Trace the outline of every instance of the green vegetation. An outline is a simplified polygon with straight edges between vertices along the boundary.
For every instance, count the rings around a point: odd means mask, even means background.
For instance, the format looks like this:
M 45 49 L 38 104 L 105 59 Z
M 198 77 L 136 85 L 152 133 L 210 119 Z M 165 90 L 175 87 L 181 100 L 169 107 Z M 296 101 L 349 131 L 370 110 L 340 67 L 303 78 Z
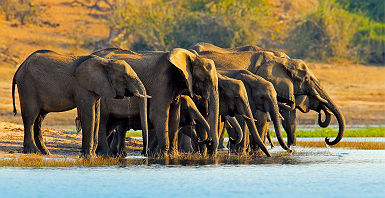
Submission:
M 107 23 L 112 31 L 118 32 L 120 36 L 113 41 L 121 46 L 134 50 L 168 50 L 177 47 L 182 47 L 186 48 L 198 42 L 209 42 L 224 47 L 231 47 L 256 43 L 260 40 L 269 37 L 272 39 L 278 28 L 273 22 L 275 20 L 267 0 L 249 0 L 245 1 L 229 0 L 221 0 L 217 1 L 205 0 L 190 0 L 182 1 L 168 0 L 140 1 L 142 0 L 121 1 L 117 0 L 115 9 L 109 18 Z
M 385 137 L 385 127 L 366 127 L 368 128 L 347 129 L 346 130 L 344 134 L 344 137 Z M 338 129 L 328 128 L 322 128 L 324 129 L 318 128 L 320 129 L 308 130 L 297 130 L 297 137 L 333 137 L 338 133 Z M 275 133 L 272 130 L 271 135 L 275 137 Z M 282 133 L 284 134 L 282 135 L 286 137 L 286 133 Z
M 167 50 L 177 47 L 186 48 L 198 42 L 208 42 L 223 47 L 231 47 L 254 44 L 264 47 L 274 46 L 286 50 L 290 56 L 301 58 L 305 58 L 323 61 L 329 61 L 338 59 L 366 63 L 384 63 L 385 53 L 385 43 L 384 2 L 373 0 L 368 1 L 350 0 L 329 0 L 321 1 L 315 11 L 296 21 L 282 22 L 276 7 L 269 0 L 248 0 L 244 1 L 230 0 L 187 0 L 183 1 L 169 0 L 153 0 L 149 1 L 133 0 L 126 1 L 120 0 L 113 0 L 111 11 L 106 23 L 111 31 L 108 40 L 112 44 L 137 51 L 146 50 Z M 301 13 L 301 9 L 295 12 Z
M 345 134 L 344 132 L 344 137 L 385 137 L 385 127 L 363 127 L 365 128 L 346 129 Z M 330 128 L 317 128 L 313 130 L 297 130 L 297 137 L 333 137 L 338 133 L 338 129 Z M 126 133 L 126 137 L 141 137 L 142 135 L 141 131 L 131 131 Z M 271 136 L 276 137 L 274 130 L 271 130 Z M 286 137 L 286 132 L 285 134 L 284 130 L 282 135 Z M 227 137 L 228 137 L 226 133 L 225 135 Z
M 290 40 L 291 52 L 297 57 L 308 58 L 325 61 L 332 59 L 344 59 L 357 62 L 361 62 L 384 63 L 385 53 L 385 25 L 384 21 L 377 22 L 364 15 L 360 10 L 354 9 L 346 9 L 335 0 L 327 0 L 321 2 L 316 11 L 306 16 L 304 20 L 295 27 L 291 34 Z M 351 5 L 348 0 L 344 1 L 345 8 Z M 359 5 L 359 1 L 352 1 L 355 5 Z M 384 4 L 381 0 L 378 4 Z

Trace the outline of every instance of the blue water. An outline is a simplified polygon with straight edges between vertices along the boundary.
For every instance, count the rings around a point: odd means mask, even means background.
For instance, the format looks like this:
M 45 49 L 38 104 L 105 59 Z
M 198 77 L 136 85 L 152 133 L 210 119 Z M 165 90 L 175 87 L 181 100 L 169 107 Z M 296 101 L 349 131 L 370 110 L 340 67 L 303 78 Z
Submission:
M 297 148 L 297 154 L 290 156 L 267 158 L 248 161 L 232 162 L 209 161 L 192 163 L 170 162 L 149 162 L 149 165 L 134 165 L 106 167 L 46 168 L 0 168 L 0 197 L 64 197 L 68 198 L 77 197 L 233 197 L 350 197 L 385 197 L 385 150 L 314 149 Z

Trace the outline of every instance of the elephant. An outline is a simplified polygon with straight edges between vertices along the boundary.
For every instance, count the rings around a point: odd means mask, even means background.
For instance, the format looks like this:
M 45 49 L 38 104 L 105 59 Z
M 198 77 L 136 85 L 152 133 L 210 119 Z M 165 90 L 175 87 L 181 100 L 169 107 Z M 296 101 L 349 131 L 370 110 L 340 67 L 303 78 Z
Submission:
M 132 129 L 138 129 L 139 125 L 135 124 L 135 121 L 124 118 L 119 118 L 111 116 L 108 118 L 107 131 L 107 135 L 111 137 L 109 137 L 109 147 L 113 155 L 117 156 L 118 155 L 124 155 L 125 135 L 127 130 Z M 194 126 L 195 122 L 199 122 L 208 132 L 210 129 L 209 125 L 206 120 L 201 114 L 193 101 L 189 96 L 185 95 L 180 95 L 177 99 L 178 103 L 180 103 L 180 119 L 179 130 L 183 132 L 186 127 L 188 128 Z M 150 151 L 153 150 L 157 143 L 156 141 L 156 137 L 150 138 L 151 140 L 149 144 L 150 145 Z M 109 132 L 116 128 L 116 132 L 109 135 Z M 101 104 L 101 111 L 103 111 L 103 105 L 102 105 L 104 101 L 102 99 Z M 110 101 L 106 100 L 108 106 L 112 105 Z M 196 134 L 194 138 L 197 138 Z M 121 105 L 118 107 L 122 107 Z M 193 131 L 195 133 L 194 128 Z
M 282 125 L 280 121 L 282 117 L 279 112 L 277 97 L 277 94 L 274 87 L 272 83 L 269 82 L 261 77 L 254 74 L 249 71 L 245 70 L 218 70 L 218 73 L 225 76 L 242 81 L 246 89 L 250 104 L 251 111 L 253 112 L 253 117 L 257 119 L 256 125 L 257 129 L 260 133 L 260 136 L 264 137 L 265 135 L 263 131 L 269 127 L 265 124 L 259 122 L 267 120 L 266 112 L 267 114 L 268 112 L 274 125 L 277 138 L 279 143 L 284 150 L 288 150 L 290 153 L 290 150 L 284 142 L 282 136 L 280 125 Z M 263 115 L 256 115 L 261 114 Z
M 252 139 L 261 149 L 269 158 L 271 156 L 259 135 L 258 131 L 255 124 L 252 112 L 250 108 L 248 96 L 244 83 L 240 80 L 235 79 L 225 76 L 218 72 L 219 101 L 219 113 L 221 117 L 225 117 L 232 122 L 237 122 L 234 116 L 239 114 L 243 119 L 247 126 L 250 130 L 250 132 Z M 241 131 L 237 138 L 235 138 L 236 134 L 232 135 L 233 139 L 238 139 L 234 143 L 235 145 L 240 143 L 243 135 Z M 205 114 L 205 110 L 204 103 L 198 101 L 196 103 L 203 114 Z M 205 134 L 201 133 L 198 127 L 197 131 L 197 135 L 203 140 Z M 219 131 L 222 131 L 220 127 Z M 245 144 L 247 142 L 242 142 Z M 246 147 L 246 145 L 243 146 Z
M 197 51 L 197 52 L 212 51 L 223 53 L 230 53 L 246 51 L 262 51 L 271 52 L 276 56 L 284 58 L 291 58 L 285 53 L 280 51 L 274 50 L 270 50 L 266 49 L 253 45 L 249 45 L 233 48 L 223 48 L 207 43 L 201 42 L 203 43 L 198 43 L 190 47 L 189 48 L 189 49 Z
M 342 139 L 345 129 L 345 122 L 344 117 L 338 107 L 322 86 L 316 77 L 302 60 L 276 56 L 274 53 L 266 51 L 243 51 L 239 52 L 227 51 L 225 54 L 226 48 L 220 51 L 198 51 L 199 55 L 206 58 L 212 59 L 215 63 L 217 70 L 228 69 L 246 69 L 253 73 L 258 75 L 271 82 L 275 88 L 278 96 L 277 101 L 288 104 L 285 106 L 280 106 L 280 111 L 284 119 L 282 124 L 288 136 L 288 146 L 296 146 L 296 136 L 295 132 L 296 128 L 296 107 L 300 110 L 305 112 L 310 109 L 316 111 L 320 114 L 323 110 L 326 116 L 325 122 L 321 120 L 321 116 L 318 117 L 318 122 L 322 128 L 329 125 L 332 113 L 335 116 L 339 125 L 339 130 L 336 138 L 332 142 L 327 136 L 324 141 L 329 145 L 335 145 Z M 191 49 L 197 49 L 197 46 L 192 46 Z
M 179 105 L 176 104 L 176 99 L 180 94 L 185 93 L 191 96 L 194 94 L 202 96 L 208 103 L 208 122 L 211 130 L 208 132 L 210 143 L 209 154 L 215 155 L 218 144 L 218 139 L 217 135 L 219 107 L 218 86 L 218 79 L 214 62 L 208 59 L 202 58 L 196 53 L 180 48 L 176 48 L 167 52 L 152 52 L 139 54 L 135 54 L 125 50 L 108 48 L 110 49 L 97 51 L 92 54 L 106 58 L 124 60 L 132 67 L 142 81 L 147 91 L 152 97 L 149 107 L 149 119 L 154 129 L 158 143 L 157 153 L 163 155 L 167 155 L 168 151 L 176 148 L 175 144 L 179 123 Z M 99 132 L 99 152 L 104 153 L 108 153 L 108 144 L 107 146 L 105 123 L 101 122 Z M 127 111 L 121 109 L 122 113 L 133 118 L 138 116 L 130 114 L 136 110 L 135 109 Z
M 24 126 L 24 134 L 23 153 L 37 153 L 39 149 L 43 154 L 51 154 L 43 142 L 41 129 L 41 125 L 46 115 L 50 112 L 60 112 L 77 108 L 81 125 L 83 129 L 82 138 L 82 155 L 87 157 L 95 155 L 95 150 L 97 146 L 99 121 L 100 97 L 113 98 L 122 98 L 125 96 L 136 96 L 140 98 L 141 122 L 144 131 L 143 136 L 147 136 L 147 99 L 148 97 L 144 86 L 137 75 L 130 66 L 125 61 L 117 60 L 108 60 L 94 55 L 82 56 L 68 56 L 59 54 L 49 50 L 38 50 L 30 55 L 20 66 L 17 70 L 13 78 L 12 87 L 13 109 L 15 116 L 17 113 L 15 102 L 15 85 L 18 85 L 18 89 L 22 118 Z

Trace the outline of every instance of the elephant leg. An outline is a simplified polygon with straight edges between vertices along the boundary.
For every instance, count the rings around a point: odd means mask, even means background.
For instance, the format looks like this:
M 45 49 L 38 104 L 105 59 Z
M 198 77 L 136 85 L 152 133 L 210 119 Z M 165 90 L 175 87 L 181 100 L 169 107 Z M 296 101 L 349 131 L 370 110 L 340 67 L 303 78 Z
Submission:
M 34 94 L 30 92 L 34 91 L 31 89 L 24 89 L 20 86 L 19 91 L 20 104 L 24 129 L 23 154 L 24 153 L 36 153 L 40 152 L 36 145 L 35 142 L 34 138 L 32 134 L 32 127 L 34 123 L 40 112 L 39 107 L 40 105 L 30 96 Z
M 80 119 L 83 132 L 82 135 L 82 155 L 86 157 L 94 155 L 92 154 L 93 147 L 94 139 L 93 141 L 94 136 L 94 132 L 95 114 L 95 104 L 82 104 L 78 106 L 78 115 Z
M 191 138 L 186 135 L 182 133 L 179 134 L 179 139 L 178 139 L 180 147 L 180 150 L 183 152 L 191 153 L 195 151 L 194 150 L 192 146 L 192 143 Z
M 174 152 L 177 153 L 178 145 L 177 143 L 178 139 L 178 131 L 180 119 L 180 103 L 177 101 L 170 105 L 169 116 L 169 122 L 168 120 L 169 125 L 169 129 L 170 147 L 170 152 Z
M 165 105 L 151 103 L 151 105 L 150 118 L 153 124 L 156 135 L 157 143 L 158 141 L 157 149 L 157 153 L 167 156 L 167 155 L 169 148 L 170 142 L 169 144 L 168 129 L 168 122 L 169 118 L 168 114 L 170 107 L 168 104 L 167 107 L 163 108 L 161 107 Z
M 104 156 L 108 156 L 110 152 L 107 140 L 108 126 L 108 119 L 109 115 L 108 114 L 103 112 L 103 109 L 100 113 L 98 137 L 98 143 L 96 151 L 97 155 Z
M 200 149 L 198 149 L 201 154 L 203 154 L 207 153 L 207 147 L 205 142 L 203 141 L 207 139 L 208 135 L 207 136 L 208 131 L 206 131 L 202 125 L 198 122 L 196 124 L 196 128 L 195 130 L 198 137 L 199 142 L 198 143 L 198 148 Z
M 119 128 L 121 127 L 118 127 L 116 131 L 111 134 L 108 139 L 109 141 L 109 147 L 110 151 L 113 156 L 117 156 L 118 155 L 119 145 L 120 141 L 119 140 L 120 134 L 119 136 L 120 131 Z
M 34 124 L 34 137 L 36 145 L 42 153 L 46 155 L 50 155 L 50 151 L 47 148 L 44 142 L 41 130 L 41 126 L 42 122 L 46 116 L 48 114 L 46 113 L 40 113 L 37 117 Z
M 125 150 L 125 141 L 126 133 L 128 129 L 128 128 L 125 124 L 124 128 L 123 125 L 119 131 L 118 129 L 118 141 L 119 139 L 118 148 L 118 155 L 122 156 L 126 156 L 127 154 Z
M 219 137 L 219 142 L 218 149 L 222 149 L 225 148 L 223 145 L 224 140 L 225 132 L 224 122 L 219 122 L 218 125 L 218 130 L 220 134 Z
M 263 112 L 258 112 L 255 117 L 255 118 L 257 121 L 255 122 L 256 126 L 256 127 L 261 138 L 264 144 L 265 144 L 266 140 L 267 131 L 269 130 L 269 126 L 267 120 L 267 114 Z M 252 149 L 250 150 L 254 151 L 254 152 L 259 150 L 259 146 L 256 144 L 257 143 L 252 141 L 251 146 Z
M 274 146 L 271 138 L 270 131 L 271 130 L 267 129 L 267 134 L 266 132 L 267 136 L 267 139 L 271 146 L 272 149 Z
M 149 130 L 149 150 L 150 154 L 154 154 L 156 152 L 157 144 L 156 134 L 155 134 L 154 130 Z
M 287 141 L 288 147 L 297 145 L 296 144 L 296 124 L 297 126 L 296 119 L 296 110 L 291 111 L 287 111 L 283 110 L 284 111 L 280 111 L 284 119 L 282 122 L 283 127 L 287 134 Z

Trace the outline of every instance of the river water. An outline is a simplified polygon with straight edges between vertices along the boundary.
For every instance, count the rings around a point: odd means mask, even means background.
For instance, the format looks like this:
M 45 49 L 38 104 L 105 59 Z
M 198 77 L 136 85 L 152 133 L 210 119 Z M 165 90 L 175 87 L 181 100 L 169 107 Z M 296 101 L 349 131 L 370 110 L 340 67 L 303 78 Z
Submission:
M 98 197 L 233 197 L 360 197 L 385 197 L 385 150 L 361 150 L 318 148 L 297 148 L 296 153 L 290 156 L 284 156 L 269 158 L 263 157 L 253 160 L 228 162 L 212 160 L 189 162 L 149 161 L 144 165 L 130 165 L 99 167 L 43 168 L 16 168 L 6 167 L 0 168 L 0 197 Z M 271 151 L 273 155 L 280 152 L 278 148 Z

